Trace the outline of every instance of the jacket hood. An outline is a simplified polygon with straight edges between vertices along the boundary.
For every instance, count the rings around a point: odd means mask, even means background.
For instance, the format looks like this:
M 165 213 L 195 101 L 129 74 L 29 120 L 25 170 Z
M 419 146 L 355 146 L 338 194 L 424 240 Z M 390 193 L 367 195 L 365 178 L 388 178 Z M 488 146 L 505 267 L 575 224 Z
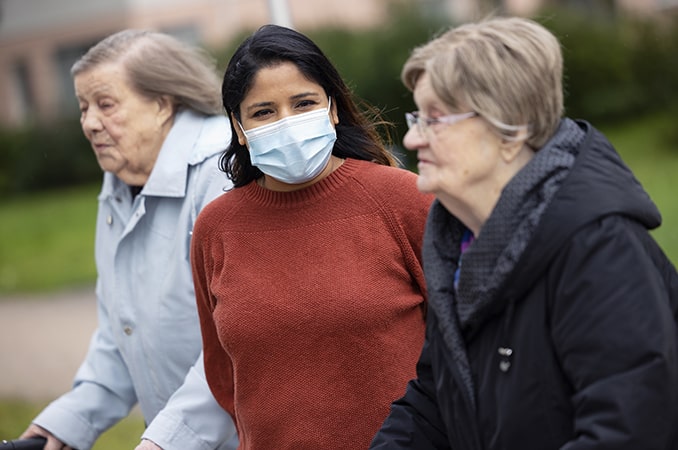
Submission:
M 547 264 L 571 235 L 584 226 L 609 215 L 622 215 L 640 223 L 648 229 L 657 228 L 661 223 L 661 216 L 656 206 L 634 175 L 607 139 L 589 123 L 584 121 L 576 121 L 577 125 L 585 132 L 583 140 L 574 151 L 576 157 L 573 166 L 549 205 L 545 210 L 518 264 L 521 270 L 516 271 L 516 276 L 509 284 L 514 288 L 506 287 L 512 290 L 525 290 L 541 275 Z M 519 296 L 522 292 L 509 292 L 511 297 Z

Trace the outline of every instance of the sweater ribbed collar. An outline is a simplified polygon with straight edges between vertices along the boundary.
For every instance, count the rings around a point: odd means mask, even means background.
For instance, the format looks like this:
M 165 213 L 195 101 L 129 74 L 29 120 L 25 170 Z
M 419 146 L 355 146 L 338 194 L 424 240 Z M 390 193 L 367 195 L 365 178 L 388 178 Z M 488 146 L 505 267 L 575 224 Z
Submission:
M 280 192 L 264 188 L 254 181 L 243 187 L 243 195 L 250 201 L 261 206 L 274 207 L 288 207 L 315 202 L 330 195 L 348 182 L 359 169 L 363 162 L 358 160 L 347 158 L 341 166 L 325 178 L 314 184 L 299 190 L 288 192 Z

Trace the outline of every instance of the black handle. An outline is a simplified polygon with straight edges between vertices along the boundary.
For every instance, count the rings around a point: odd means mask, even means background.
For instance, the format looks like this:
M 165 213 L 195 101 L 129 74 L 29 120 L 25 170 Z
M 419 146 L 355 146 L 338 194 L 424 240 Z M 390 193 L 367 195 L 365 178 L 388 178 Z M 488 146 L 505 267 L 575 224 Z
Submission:
M 22 439 L 18 439 L 10 441 L 3 440 L 0 444 L 0 450 L 43 450 L 46 443 L 46 438 L 42 437 L 34 437 L 32 438 Z

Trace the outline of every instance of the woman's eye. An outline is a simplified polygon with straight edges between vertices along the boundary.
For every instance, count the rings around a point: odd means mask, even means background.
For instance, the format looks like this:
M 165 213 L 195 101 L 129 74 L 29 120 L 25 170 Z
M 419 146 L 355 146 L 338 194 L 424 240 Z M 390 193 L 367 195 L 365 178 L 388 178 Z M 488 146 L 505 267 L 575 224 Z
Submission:
M 302 100 L 301 101 L 297 103 L 296 107 L 299 108 L 310 108 L 318 104 L 317 103 L 317 102 L 313 100 L 307 100 Z
M 260 109 L 262 110 L 258 110 L 253 113 L 252 117 L 257 118 L 263 118 L 273 113 L 274 112 L 270 109 Z

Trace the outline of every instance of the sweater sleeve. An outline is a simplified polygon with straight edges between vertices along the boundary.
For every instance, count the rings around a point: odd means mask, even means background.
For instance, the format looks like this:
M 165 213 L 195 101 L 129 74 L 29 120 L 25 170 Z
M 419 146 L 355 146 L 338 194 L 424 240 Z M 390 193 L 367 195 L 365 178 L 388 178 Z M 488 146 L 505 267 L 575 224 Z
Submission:
M 647 231 L 636 229 L 627 220 L 613 216 L 590 225 L 579 231 L 566 246 L 556 264 L 555 272 L 560 274 L 550 299 L 552 338 L 564 371 L 574 390 L 572 401 L 575 412 L 573 440 L 563 446 L 562 450 L 599 449 L 661 449 L 666 447 L 678 416 L 678 363 L 677 334 L 666 286 L 637 235 Z
M 234 411 L 234 393 L 232 361 L 221 345 L 214 320 L 216 301 L 210 290 L 210 277 L 215 276 L 217 269 L 214 259 L 206 250 L 206 245 L 212 237 L 206 231 L 210 217 L 203 211 L 199 217 L 195 227 L 191 247 L 191 261 L 195 288 L 197 307 L 200 322 L 203 344 L 204 369 L 207 382 L 215 398 L 224 409 L 230 412 Z
M 409 382 L 404 396 L 392 404 L 390 413 L 371 443 L 370 450 L 378 450 L 416 449 L 423 450 L 444 449 L 450 447 L 446 440 L 445 428 L 439 413 L 435 390 L 435 381 L 432 373 L 430 336 L 427 332 L 427 337 L 419 360 L 417 364 L 417 378 Z M 427 324 L 429 331 L 434 326 L 435 320 L 431 316 Z
M 379 189 L 372 189 L 373 194 L 383 196 L 381 202 L 384 214 L 390 217 L 395 225 L 395 234 L 400 241 L 400 245 L 407 265 L 408 270 L 419 287 L 422 293 L 426 293 L 426 286 L 422 266 L 422 252 L 423 236 L 428 212 L 435 197 L 430 194 L 421 193 L 416 186 L 417 175 L 404 169 L 390 169 L 387 177 L 382 178 L 384 185 Z
M 421 267 L 422 254 L 421 256 L 424 230 L 429 209 L 434 199 L 434 196 L 419 192 L 416 187 L 416 178 L 408 177 L 401 190 L 399 196 L 394 200 L 399 203 L 392 208 L 403 228 L 404 229 L 408 245 L 413 251 L 417 259 L 416 264 Z

